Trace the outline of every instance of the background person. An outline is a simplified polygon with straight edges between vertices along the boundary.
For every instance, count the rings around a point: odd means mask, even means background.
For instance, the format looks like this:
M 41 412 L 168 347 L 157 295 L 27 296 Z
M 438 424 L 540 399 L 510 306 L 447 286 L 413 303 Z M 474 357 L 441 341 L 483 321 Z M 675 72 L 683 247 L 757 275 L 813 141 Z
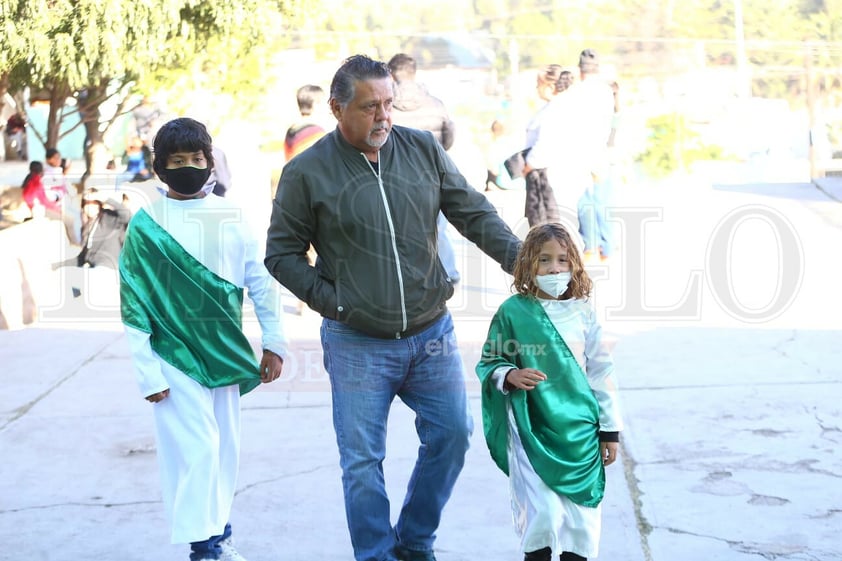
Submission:
M 425 87 L 416 81 L 417 66 L 415 60 L 405 53 L 398 53 L 389 60 L 388 66 L 395 83 L 395 98 L 393 103 L 392 120 L 394 124 L 424 130 L 431 132 L 446 151 L 452 147 L 455 136 L 455 128 L 442 101 L 430 94 Z M 438 240 L 438 253 L 443 265 L 454 284 L 460 282 L 460 274 L 456 265 L 455 251 L 447 232 L 448 221 L 440 212 L 437 218 Z
M 580 232 L 584 241 L 584 256 L 586 261 L 599 257 L 606 258 L 610 257 L 612 242 L 607 240 L 603 243 L 603 236 L 610 237 L 605 214 L 610 197 L 610 185 L 602 182 L 608 170 L 607 149 L 615 114 L 615 97 L 610 85 L 602 79 L 599 73 L 599 57 L 593 49 L 586 49 L 581 52 L 579 60 L 580 79 L 570 91 L 576 93 L 572 98 L 578 120 L 579 151 L 579 161 L 587 167 L 588 179 L 582 179 L 584 186 L 578 205 Z
M 523 177 L 512 178 L 504 164 L 505 160 L 514 153 L 517 147 L 514 139 L 510 137 L 503 122 L 495 119 L 490 125 L 491 140 L 486 153 L 487 174 L 485 191 L 492 191 L 496 189 L 524 189 L 525 183 Z
M 29 167 L 29 172 L 22 182 L 22 196 L 30 211 L 30 218 L 34 218 L 40 216 L 44 216 L 48 211 L 60 217 L 60 212 L 61 208 L 55 195 L 47 195 L 43 182 L 44 166 L 42 162 L 38 161 L 31 161 Z
M 212 152 L 214 163 L 211 173 L 206 183 L 206 187 L 209 186 L 214 194 L 223 198 L 232 186 L 232 175 L 226 154 L 223 150 L 216 145 L 212 146 Z
M 300 121 L 290 126 L 285 135 L 284 146 L 285 159 L 288 161 L 309 147 L 325 134 L 325 130 L 313 117 L 315 111 L 324 101 L 324 91 L 320 86 L 308 84 L 297 89 L 296 100 L 300 116 Z
M 81 209 L 78 200 L 76 188 L 71 185 L 67 178 L 70 165 L 55 148 L 47 148 L 45 157 L 43 181 L 45 190 L 49 196 L 53 196 L 60 207 L 60 217 L 64 224 L 69 241 L 76 246 L 81 244 Z
M 536 81 L 536 91 L 538 96 L 544 103 L 533 116 L 527 125 L 525 147 L 528 151 L 524 157 L 526 165 L 524 169 L 526 197 L 524 214 L 530 226 L 547 222 L 558 222 L 559 215 L 554 193 L 548 178 L 547 169 L 557 156 L 551 142 L 547 141 L 546 129 L 561 129 L 563 125 L 550 102 L 556 94 L 556 85 L 563 68 L 557 64 L 550 64 L 539 72 Z
M 124 182 L 142 182 L 154 178 L 151 169 L 151 151 L 145 148 L 142 140 L 138 137 L 133 137 L 129 141 L 123 161 L 126 167 L 124 172 L 118 175 L 116 182 L 117 190 Z
M 124 243 L 126 232 L 131 216 L 131 212 L 123 203 L 111 198 L 105 198 L 93 189 L 84 195 L 82 201 L 83 218 L 82 235 L 82 249 L 77 257 L 77 266 L 81 267 L 85 266 L 92 267 L 102 266 L 117 270 L 119 255 Z
M 322 316 L 321 337 L 325 366 L 331 381 L 334 426 L 339 450 L 347 522 L 356 561 L 434 561 L 434 541 L 441 514 L 464 463 L 473 424 L 467 406 L 461 358 L 446 303 L 454 289 L 436 254 L 436 217 L 441 210 L 457 229 L 510 272 L 520 243 L 486 198 L 466 182 L 440 144 L 428 132 L 392 125 L 393 80 L 386 65 L 359 54 L 346 60 L 336 73 L 331 84 L 330 106 L 338 127 L 284 166 L 274 203 L 267 241 L 266 266 L 275 278 Z M 421 444 L 397 523 L 392 527 L 382 465 L 386 452 L 386 424 L 391 404 L 397 395 L 416 413 L 416 428 Z M 320 256 L 313 267 L 307 260 L 306 252 L 311 242 Z
M 6 152 L 5 156 L 6 160 L 28 160 L 28 155 L 26 129 L 26 121 L 23 115 L 19 112 L 15 112 L 10 116 L 5 125 L 4 132 L 5 135 L 4 142 Z

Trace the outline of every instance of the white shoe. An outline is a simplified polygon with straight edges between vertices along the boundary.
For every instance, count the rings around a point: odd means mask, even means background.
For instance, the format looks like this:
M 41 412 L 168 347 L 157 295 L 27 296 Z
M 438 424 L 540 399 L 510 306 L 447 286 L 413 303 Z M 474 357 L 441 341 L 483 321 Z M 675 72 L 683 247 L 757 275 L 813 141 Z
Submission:
M 238 553 L 233 544 L 233 539 L 229 536 L 228 538 L 219 542 L 219 545 L 222 551 L 219 561 L 247 561 L 244 557 Z

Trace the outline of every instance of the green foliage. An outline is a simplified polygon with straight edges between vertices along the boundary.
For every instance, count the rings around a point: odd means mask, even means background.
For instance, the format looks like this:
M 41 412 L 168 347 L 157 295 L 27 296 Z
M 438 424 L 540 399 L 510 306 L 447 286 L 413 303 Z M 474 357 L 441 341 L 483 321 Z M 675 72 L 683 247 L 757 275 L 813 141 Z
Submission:
M 655 178 L 660 178 L 681 170 L 686 169 L 694 162 L 708 160 L 721 160 L 726 158 L 723 149 L 717 146 L 706 144 L 702 141 L 700 135 L 691 129 L 683 115 L 676 113 L 654 116 L 647 121 L 647 128 L 649 134 L 644 151 L 636 157 L 636 161 L 640 163 L 644 172 L 649 176 Z
M 13 94 L 26 85 L 54 93 L 57 104 L 65 94 L 79 98 L 81 92 L 115 92 L 134 100 L 138 94 L 164 92 L 173 111 L 185 112 L 205 96 L 220 96 L 227 99 L 218 117 L 245 116 L 267 110 L 259 102 L 281 80 L 296 79 L 272 68 L 274 55 L 288 48 L 311 48 L 317 61 L 338 60 L 359 51 L 384 59 L 403 49 L 415 38 L 429 34 L 465 33 L 483 36 L 497 54 L 496 65 L 499 83 L 506 83 L 514 69 L 508 55 L 517 45 L 517 66 L 521 72 L 551 63 L 574 65 L 581 48 L 594 47 L 608 63 L 617 63 L 632 95 L 635 81 L 649 79 L 647 94 L 665 85 L 674 74 L 734 65 L 737 56 L 735 7 L 740 4 L 753 95 L 794 99 L 803 94 L 805 64 L 809 58 L 826 92 L 837 86 L 842 65 L 842 0 L 697 0 L 692 2 L 637 0 L 436 0 L 380 3 L 333 0 L 77 0 L 0 0 L 0 88 L 7 78 Z M 657 167 L 678 165 L 687 154 L 672 155 Z
M 86 113 L 98 119 L 100 105 L 111 95 L 127 96 L 176 84 L 186 69 L 231 68 L 230 75 L 213 75 L 208 81 L 213 91 L 224 85 L 232 89 L 254 79 L 255 64 L 243 64 L 254 47 L 271 43 L 267 38 L 282 32 L 281 18 L 285 10 L 296 9 L 300 0 L 218 0 L 211 2 L 196 0 L 140 0 L 129 2 L 122 0 L 0 0 L 0 28 L 5 39 L 0 60 L 0 76 L 8 75 L 10 90 L 20 90 L 26 85 L 50 95 L 51 109 L 46 142 L 53 144 L 57 141 L 65 99 L 69 96 L 86 97 Z M 93 132 L 107 128 L 107 122 Z

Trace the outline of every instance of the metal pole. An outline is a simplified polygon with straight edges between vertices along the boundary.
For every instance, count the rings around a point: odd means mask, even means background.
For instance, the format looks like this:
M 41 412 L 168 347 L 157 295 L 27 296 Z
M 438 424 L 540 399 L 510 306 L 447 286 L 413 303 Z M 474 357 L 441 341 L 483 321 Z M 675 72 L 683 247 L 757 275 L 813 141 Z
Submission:
M 742 0 L 735 0 L 734 4 L 735 14 L 735 34 L 738 82 L 737 89 L 737 94 L 739 98 L 747 99 L 751 97 L 751 77 L 750 77 L 745 45 Z
M 816 143 L 817 139 L 815 112 L 815 95 L 813 69 L 813 50 L 810 42 L 805 42 L 805 77 L 806 101 L 808 114 L 809 140 L 808 152 L 810 172 L 810 178 L 813 179 L 825 176 L 823 170 L 819 169 L 817 158 Z

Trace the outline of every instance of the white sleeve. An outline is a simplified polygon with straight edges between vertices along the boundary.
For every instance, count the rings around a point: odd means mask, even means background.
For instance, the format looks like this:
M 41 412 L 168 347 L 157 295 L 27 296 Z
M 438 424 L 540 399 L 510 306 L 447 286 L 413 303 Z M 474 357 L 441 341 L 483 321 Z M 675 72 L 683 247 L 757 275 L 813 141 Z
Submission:
M 599 404 L 600 430 L 608 432 L 617 432 L 623 429 L 619 399 L 618 388 L 614 372 L 614 364 L 607 344 L 603 337 L 603 332 L 593 309 L 589 307 L 587 313 L 585 324 L 586 328 L 585 354 L 586 366 L 585 370 L 589 384 Z
M 288 352 L 288 345 L 283 326 L 283 318 L 281 292 L 278 282 L 270 275 L 263 262 L 258 255 L 258 242 L 253 236 L 247 236 L 245 240 L 245 274 L 244 283 L 248 290 L 248 295 L 255 307 L 255 312 L 262 331 L 262 348 L 270 351 L 285 359 Z
M 141 394 L 144 398 L 170 388 L 162 371 L 160 359 L 151 347 L 150 334 L 126 325 L 124 325 L 126 335 L 133 359 L 133 365 L 137 381 Z
M 559 157 L 564 134 L 570 135 L 570 131 L 565 130 L 563 125 L 560 121 L 562 107 L 559 100 L 552 100 L 542 112 L 539 117 L 540 121 L 536 139 L 526 157 L 526 161 L 533 169 L 544 169 L 557 162 Z
M 510 393 L 505 387 L 505 379 L 507 374 L 512 370 L 514 370 L 514 368 L 510 366 L 499 366 L 492 374 L 492 378 L 497 388 L 502 394 L 507 395 Z

